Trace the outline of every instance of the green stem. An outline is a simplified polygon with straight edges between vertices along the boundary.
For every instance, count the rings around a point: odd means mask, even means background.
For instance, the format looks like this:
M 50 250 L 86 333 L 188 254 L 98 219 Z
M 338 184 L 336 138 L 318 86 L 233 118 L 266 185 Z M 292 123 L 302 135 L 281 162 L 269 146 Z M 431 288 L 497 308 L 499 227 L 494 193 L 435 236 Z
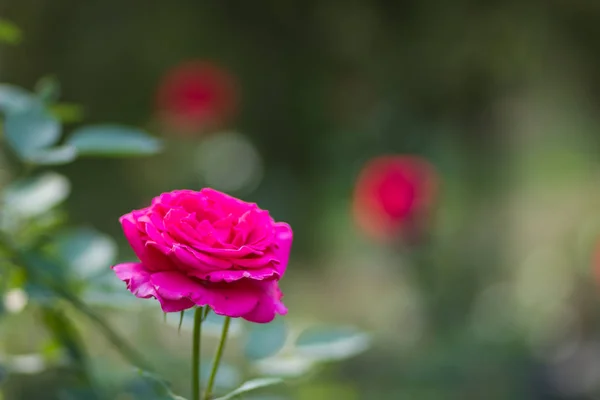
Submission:
M 193 340 L 192 363 L 192 400 L 200 400 L 200 372 L 201 356 L 200 352 L 201 344 L 201 329 L 204 311 L 204 307 L 196 307 L 194 315 Z
M 212 369 L 210 375 L 205 393 L 204 400 L 211 400 L 212 392 L 216 375 L 219 365 L 220 361 L 222 357 L 228 333 L 231 317 L 225 317 L 224 323 L 221 336 L 215 356 L 213 362 Z

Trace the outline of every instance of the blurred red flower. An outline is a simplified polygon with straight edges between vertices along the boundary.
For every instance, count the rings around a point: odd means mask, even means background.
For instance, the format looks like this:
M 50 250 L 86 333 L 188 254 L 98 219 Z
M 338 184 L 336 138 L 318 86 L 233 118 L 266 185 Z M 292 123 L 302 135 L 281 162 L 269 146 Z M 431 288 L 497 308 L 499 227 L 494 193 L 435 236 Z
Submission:
M 415 239 L 415 235 L 419 235 L 423 224 L 429 215 L 437 193 L 438 179 L 434 167 L 426 160 L 417 156 L 403 155 L 391 155 L 378 157 L 368 162 L 360 173 L 355 187 L 353 207 L 354 217 L 358 226 L 371 236 L 381 239 L 390 239 L 402 234 L 411 239 Z
M 206 61 L 190 61 L 177 66 L 170 70 L 163 79 L 159 86 L 156 99 L 159 117 L 166 126 L 181 133 L 195 133 L 218 129 L 234 116 L 237 110 L 238 100 L 238 92 L 234 78 L 223 68 L 213 63 Z

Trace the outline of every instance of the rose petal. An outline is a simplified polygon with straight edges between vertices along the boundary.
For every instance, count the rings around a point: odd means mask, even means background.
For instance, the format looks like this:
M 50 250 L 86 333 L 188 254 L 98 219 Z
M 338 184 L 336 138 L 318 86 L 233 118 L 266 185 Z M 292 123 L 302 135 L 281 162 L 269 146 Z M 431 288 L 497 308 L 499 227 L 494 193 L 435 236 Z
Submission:
M 287 314 L 287 309 L 283 303 L 281 302 L 282 294 L 276 281 L 271 281 L 260 284 L 263 286 L 262 294 L 255 308 L 250 312 L 242 316 L 245 319 L 251 322 L 260 323 L 266 323 L 270 322 L 274 319 L 276 314 L 283 315 Z
M 231 261 L 225 260 L 220 258 L 212 257 L 201 252 L 197 251 L 190 247 L 185 245 L 175 244 L 172 249 L 178 260 L 190 269 L 206 270 L 223 269 L 231 268 L 233 265 Z
M 160 296 L 156 296 L 160 304 L 162 309 L 164 313 L 173 312 L 178 312 L 186 310 L 191 308 L 195 306 L 195 303 L 189 299 L 185 298 L 179 299 L 177 300 L 167 299 Z
M 280 275 L 283 276 L 286 270 L 290 255 L 293 238 L 293 232 L 290 226 L 286 223 L 276 223 L 275 226 L 276 232 L 275 243 L 274 241 L 275 248 L 274 252 L 279 263 L 277 265 L 277 269 Z
M 152 272 L 145 269 L 143 263 L 123 263 L 112 267 L 118 278 L 125 282 L 129 290 L 138 298 L 157 298 L 159 301 L 164 312 L 178 312 L 192 307 L 196 304 L 187 298 L 177 299 L 167 299 L 158 295 L 155 287 L 151 280 Z
M 159 296 L 165 299 L 174 300 L 179 300 L 185 298 L 189 299 L 199 306 L 209 305 L 217 315 L 226 315 L 232 317 L 239 317 L 249 312 L 256 307 L 258 299 L 261 295 L 261 291 L 253 285 L 232 283 L 233 284 L 223 284 L 203 285 L 178 272 L 171 271 L 152 274 L 151 280 L 154 285 Z
M 258 280 L 268 280 L 279 279 L 279 273 L 271 267 L 266 267 L 266 268 L 247 270 L 237 270 L 211 271 L 210 272 L 194 270 L 188 272 L 188 276 L 192 276 L 204 280 L 212 282 L 231 282 L 243 279 Z
M 129 213 L 122 216 L 119 220 L 122 226 L 124 234 L 133 250 L 138 258 L 142 259 L 144 255 L 144 241 L 142 236 L 142 232 L 138 231 L 137 225 L 132 213 Z
M 127 287 L 136 297 L 143 298 L 155 297 L 154 287 L 150 284 L 150 273 L 147 271 L 142 263 L 124 263 L 113 266 L 112 268 L 115 272 L 116 276 L 127 284 Z

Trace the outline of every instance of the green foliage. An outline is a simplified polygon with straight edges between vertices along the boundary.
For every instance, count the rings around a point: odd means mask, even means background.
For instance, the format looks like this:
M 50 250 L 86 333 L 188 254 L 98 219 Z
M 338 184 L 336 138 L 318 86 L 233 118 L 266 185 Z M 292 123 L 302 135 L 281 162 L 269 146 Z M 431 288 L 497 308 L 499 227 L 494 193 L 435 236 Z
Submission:
M 111 124 L 84 126 L 77 129 L 70 135 L 63 145 L 58 145 L 61 139 L 63 129 L 61 123 L 78 122 L 83 118 L 83 109 L 78 105 L 66 103 L 56 103 L 60 95 L 60 84 L 52 77 L 44 77 L 36 84 L 36 93 L 31 93 L 21 88 L 6 84 L 0 85 L 0 110 L 4 115 L 3 131 L 6 142 L 23 163 L 34 166 L 67 164 L 73 162 L 78 156 L 97 156 L 122 157 L 145 156 L 155 154 L 161 150 L 161 141 L 138 129 Z
M 65 399 L 94 399 L 100 397 L 88 366 L 87 355 L 72 318 L 72 311 L 84 316 L 133 364 L 148 369 L 148 365 L 108 324 L 103 317 L 81 300 L 101 293 L 121 310 L 123 306 L 122 297 L 112 295 L 111 290 L 115 291 L 115 282 L 107 279 L 110 265 L 116 260 L 116 245 L 111 238 L 93 229 L 65 227 L 67 220 L 59 208 L 70 194 L 71 184 L 65 176 L 49 170 L 35 174 L 31 174 L 36 167 L 70 163 L 80 156 L 91 155 L 147 155 L 156 153 L 160 149 L 159 142 L 140 130 L 107 125 L 79 129 L 62 145 L 63 123 L 79 122 L 84 114 L 80 105 L 58 102 L 61 87 L 54 77 L 45 77 L 38 82 L 34 93 L 12 85 L 0 84 L 0 112 L 3 116 L 2 133 L 1 137 L 19 162 L 10 166 L 12 180 L 2 188 L 0 195 L 0 296 L 8 290 L 21 290 L 28 305 L 26 309 L 34 311 L 52 339 L 52 351 L 43 351 L 41 368 L 52 366 L 62 360 L 56 357 L 57 352 L 66 355 L 76 374 L 79 387 L 68 388 L 61 391 L 60 396 Z M 11 27 L 0 20 L 0 41 Z M 161 399 L 178 399 L 162 389 Z M 124 295 L 121 281 L 118 294 Z

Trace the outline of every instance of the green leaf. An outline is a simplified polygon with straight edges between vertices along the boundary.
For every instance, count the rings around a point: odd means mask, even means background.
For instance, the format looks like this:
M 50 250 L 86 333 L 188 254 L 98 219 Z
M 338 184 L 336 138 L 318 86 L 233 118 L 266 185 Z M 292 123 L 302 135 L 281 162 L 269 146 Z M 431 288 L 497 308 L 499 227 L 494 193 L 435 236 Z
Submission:
M 318 361 L 325 361 L 345 359 L 356 355 L 366 350 L 370 345 L 371 340 L 369 335 L 351 328 L 341 327 L 324 327 L 322 328 L 310 328 L 301 333 L 297 339 L 296 344 L 296 350 L 299 355 Z
M 73 161 L 77 158 L 77 152 L 75 148 L 71 146 L 60 146 L 52 148 L 39 150 L 28 155 L 25 159 L 27 162 L 38 165 L 60 165 L 69 163 Z
M 278 317 L 270 323 L 266 324 L 250 324 L 248 335 L 244 348 L 244 352 L 247 358 L 251 360 L 256 360 L 266 358 L 278 352 L 284 346 L 287 336 L 287 327 L 282 317 Z
M 52 103 L 56 101 L 60 96 L 60 85 L 58 81 L 55 77 L 51 76 L 47 76 L 42 78 L 36 83 L 35 90 L 38 96 L 43 102 L 48 103 Z
M 41 175 L 31 178 L 14 182 L 5 188 L 3 201 L 6 211 L 26 217 L 31 217 L 43 214 L 63 201 L 68 197 L 70 190 L 70 184 L 66 177 L 52 172 L 48 172 Z
M 68 139 L 66 143 L 76 147 L 80 155 L 93 156 L 141 156 L 154 154 L 160 151 L 161 147 L 161 142 L 142 131 L 134 128 L 112 125 L 96 125 L 81 128 L 75 131 Z
M 38 99 L 26 90 L 16 86 L 7 84 L 0 84 L 0 110 L 6 114 L 11 113 L 20 112 L 37 106 L 41 106 Z
M 10 21 L 4 19 L 0 19 L 0 42 L 9 43 L 7 44 L 15 45 L 21 42 L 22 38 L 22 33 L 19 27 Z
M 117 247 L 112 238 L 93 229 L 88 228 L 70 229 L 58 235 L 55 242 L 59 258 L 69 269 L 70 273 L 83 280 L 88 280 L 97 276 L 103 272 L 108 271 L 111 265 L 115 260 L 117 252 Z
M 282 383 L 282 379 L 276 378 L 258 378 L 246 382 L 237 389 L 224 396 L 214 400 L 229 400 L 246 393 L 250 391 L 256 390 L 265 387 L 271 386 Z
M 8 143 L 22 159 L 27 160 L 28 157 L 34 154 L 41 149 L 54 145 L 60 138 L 61 129 L 59 121 L 44 110 L 36 108 L 30 108 L 19 112 L 9 113 L 6 117 L 4 127 L 5 135 Z

